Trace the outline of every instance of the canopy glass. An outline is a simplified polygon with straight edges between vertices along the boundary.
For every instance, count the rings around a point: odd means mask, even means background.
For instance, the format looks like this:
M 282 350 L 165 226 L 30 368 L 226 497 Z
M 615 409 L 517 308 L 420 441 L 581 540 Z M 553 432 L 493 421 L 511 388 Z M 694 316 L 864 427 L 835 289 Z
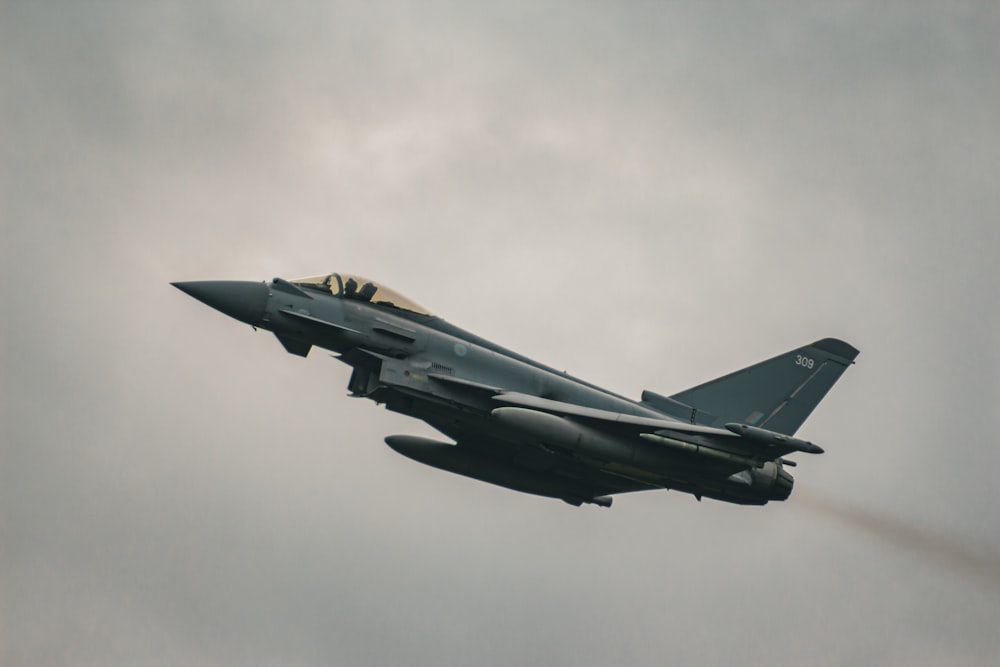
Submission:
M 347 274 L 331 273 L 317 276 L 292 279 L 291 282 L 302 287 L 327 292 L 337 297 L 369 302 L 378 305 L 401 309 L 424 315 L 432 315 L 429 311 L 392 289 L 363 277 Z

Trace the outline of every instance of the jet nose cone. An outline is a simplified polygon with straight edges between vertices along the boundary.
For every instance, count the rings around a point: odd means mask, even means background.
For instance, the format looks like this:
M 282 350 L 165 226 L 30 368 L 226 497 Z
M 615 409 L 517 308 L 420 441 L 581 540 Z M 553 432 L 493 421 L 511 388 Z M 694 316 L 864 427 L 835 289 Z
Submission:
M 270 294 L 266 284 L 261 282 L 239 281 L 189 281 L 170 283 L 175 287 L 196 299 L 238 320 L 253 325 L 260 323 Z

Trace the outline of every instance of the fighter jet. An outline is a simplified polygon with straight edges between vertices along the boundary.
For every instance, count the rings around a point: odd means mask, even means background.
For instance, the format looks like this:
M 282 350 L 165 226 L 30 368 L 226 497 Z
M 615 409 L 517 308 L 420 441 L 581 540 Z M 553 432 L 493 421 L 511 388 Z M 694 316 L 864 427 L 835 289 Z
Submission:
M 670 489 L 737 504 L 760 505 L 789 498 L 793 485 L 788 454 L 822 454 L 821 447 L 793 435 L 860 352 L 842 339 L 825 338 L 670 396 L 643 390 L 639 401 L 624 397 L 513 352 L 445 321 L 388 287 L 355 275 L 331 273 L 290 280 L 275 278 L 271 282 L 201 281 L 171 283 L 183 292 L 241 322 L 273 332 L 286 351 L 304 358 L 313 347 L 327 349 L 353 369 L 348 384 L 349 395 L 370 399 L 392 411 L 420 419 L 451 440 L 444 441 L 411 435 L 389 435 L 384 441 L 396 451 L 421 463 L 513 490 L 562 500 L 572 505 L 611 506 L 613 494 L 655 489 Z

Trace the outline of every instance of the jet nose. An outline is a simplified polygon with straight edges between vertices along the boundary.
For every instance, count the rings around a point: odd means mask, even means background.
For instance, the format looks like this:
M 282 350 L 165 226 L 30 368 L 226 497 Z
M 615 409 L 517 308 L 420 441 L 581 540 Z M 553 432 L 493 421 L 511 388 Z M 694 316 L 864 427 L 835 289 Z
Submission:
M 262 282 L 238 281 L 188 281 L 170 283 L 175 287 L 209 306 L 245 323 L 256 325 L 261 321 L 268 299 L 269 293 L 268 287 Z

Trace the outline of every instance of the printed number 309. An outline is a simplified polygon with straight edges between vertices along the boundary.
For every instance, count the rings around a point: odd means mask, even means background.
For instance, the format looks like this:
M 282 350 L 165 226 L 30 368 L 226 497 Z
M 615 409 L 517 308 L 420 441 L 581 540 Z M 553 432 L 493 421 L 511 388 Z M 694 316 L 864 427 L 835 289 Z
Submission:
M 809 369 L 813 368 L 815 363 L 814 359 L 800 355 L 796 355 L 796 365 L 802 366 Z

